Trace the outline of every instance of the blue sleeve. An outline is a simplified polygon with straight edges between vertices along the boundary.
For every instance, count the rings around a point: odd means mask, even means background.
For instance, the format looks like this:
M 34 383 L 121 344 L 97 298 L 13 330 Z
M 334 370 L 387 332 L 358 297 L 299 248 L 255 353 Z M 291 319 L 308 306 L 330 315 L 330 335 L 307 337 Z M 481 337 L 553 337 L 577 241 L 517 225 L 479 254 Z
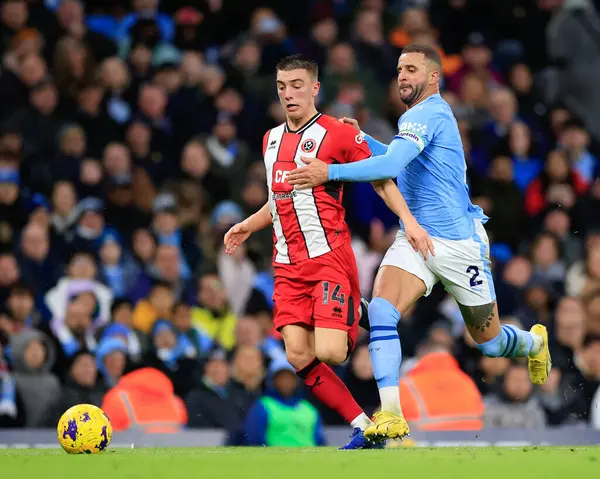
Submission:
M 410 116 L 399 121 L 399 131 L 388 147 L 386 152 L 361 161 L 348 164 L 342 164 L 330 165 L 328 169 L 330 181 L 371 181 L 396 178 L 407 165 L 419 155 L 435 136 L 442 126 L 444 120 L 443 115 L 433 114 L 425 107 L 415 107 Z
M 389 146 L 386 153 L 382 155 L 373 156 L 364 160 L 346 164 L 341 164 L 329 165 L 328 170 L 328 179 L 331 181 L 371 181 L 396 178 L 400 173 L 420 152 L 417 146 L 412 142 L 396 136 Z
M 315 444 L 318 446 L 326 446 L 327 444 L 324 432 L 324 429 L 320 415 L 319 417 L 316 425 L 315 436 Z
M 268 419 L 266 410 L 262 403 L 258 400 L 252 407 L 246 417 L 244 428 L 244 444 L 248 446 L 261 446 L 266 445 L 266 432 Z
M 373 155 L 382 155 L 386 153 L 388 149 L 388 145 L 385 144 L 379 141 L 367 134 L 364 134 L 364 138 L 368 145 Z

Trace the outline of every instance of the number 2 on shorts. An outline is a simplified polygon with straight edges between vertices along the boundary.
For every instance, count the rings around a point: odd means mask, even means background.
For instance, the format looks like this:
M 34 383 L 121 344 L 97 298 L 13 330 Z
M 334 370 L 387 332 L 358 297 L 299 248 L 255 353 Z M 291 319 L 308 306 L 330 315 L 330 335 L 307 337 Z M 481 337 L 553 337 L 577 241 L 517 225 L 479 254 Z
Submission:
M 340 284 L 336 284 L 331 295 L 331 300 L 337 302 L 342 306 L 344 306 L 346 300 L 345 298 L 345 294 L 340 294 L 342 286 Z M 328 304 L 330 296 L 330 284 L 327 280 L 322 283 L 323 292 L 322 299 L 322 304 Z
M 470 285 L 471 287 L 475 287 L 480 285 L 484 282 L 481 280 L 477 280 L 477 279 L 479 275 L 479 268 L 476 266 L 469 266 L 466 271 L 466 273 L 471 274 L 472 272 L 472 276 L 470 279 Z

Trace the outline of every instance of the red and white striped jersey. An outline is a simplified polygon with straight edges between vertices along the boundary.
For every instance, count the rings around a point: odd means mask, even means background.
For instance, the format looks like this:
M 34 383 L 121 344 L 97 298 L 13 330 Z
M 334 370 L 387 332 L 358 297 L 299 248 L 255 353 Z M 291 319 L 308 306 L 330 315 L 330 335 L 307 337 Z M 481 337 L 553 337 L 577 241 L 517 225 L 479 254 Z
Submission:
M 350 241 L 350 234 L 345 221 L 345 211 L 342 205 L 342 183 L 333 182 L 308 190 L 295 190 L 287 181 L 288 173 L 295 168 L 305 166 L 300 157 L 315 157 L 329 164 L 354 162 L 370 157 L 371 153 L 366 143 L 354 128 L 332 117 L 318 113 L 300 129 L 296 131 L 289 131 L 286 122 L 268 131 L 263 138 L 263 153 L 266 169 L 269 192 L 269 203 L 273 224 L 274 253 L 273 263 L 292 264 L 320 256 Z

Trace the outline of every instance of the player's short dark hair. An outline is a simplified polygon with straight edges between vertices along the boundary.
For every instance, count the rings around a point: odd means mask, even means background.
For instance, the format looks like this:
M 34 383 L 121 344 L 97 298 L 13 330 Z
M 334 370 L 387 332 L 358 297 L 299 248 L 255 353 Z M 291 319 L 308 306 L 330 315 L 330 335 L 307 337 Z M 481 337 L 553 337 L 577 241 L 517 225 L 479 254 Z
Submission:
M 440 55 L 434 47 L 428 45 L 422 44 L 410 44 L 402 49 L 402 54 L 407 53 L 420 53 L 424 55 L 427 60 L 435 64 L 440 70 L 442 66 L 442 61 Z
M 299 54 L 289 56 L 285 57 L 278 62 L 276 66 L 276 71 L 289 71 L 298 69 L 302 69 L 307 70 L 316 80 L 318 77 L 318 66 L 315 61 L 304 56 Z

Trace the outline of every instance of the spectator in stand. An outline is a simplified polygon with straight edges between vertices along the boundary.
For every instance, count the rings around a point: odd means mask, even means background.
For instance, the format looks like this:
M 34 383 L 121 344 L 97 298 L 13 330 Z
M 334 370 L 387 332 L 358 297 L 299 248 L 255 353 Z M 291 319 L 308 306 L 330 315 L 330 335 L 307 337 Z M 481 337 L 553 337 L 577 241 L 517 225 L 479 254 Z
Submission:
M 499 393 L 486 398 L 485 427 L 531 429 L 539 429 L 544 427 L 546 421 L 543 409 L 539 401 L 535 396 L 533 386 L 529 378 L 527 368 L 522 365 L 514 364 L 505 372 L 502 389 Z
M 190 306 L 182 302 L 174 304 L 173 311 L 173 316 L 171 321 L 175 329 L 177 334 L 185 336 L 191 343 L 196 353 L 186 353 L 191 357 L 195 357 L 201 359 L 206 357 L 214 345 L 213 340 L 199 329 L 193 326 L 191 315 L 191 310 Z M 181 341 L 187 341 L 182 338 Z
M 48 416 L 54 408 L 60 397 L 60 385 L 56 376 L 50 372 L 54 364 L 55 358 L 55 352 L 53 346 L 44 334 L 36 330 L 29 329 L 12 336 L 10 343 L 11 358 L 14 366 L 14 376 L 17 393 L 23 402 L 25 415 L 25 427 L 41 427 L 47 424 Z
M 510 83 L 516 94 L 517 101 L 519 106 L 518 111 L 519 117 L 523 118 L 528 124 L 534 124 L 538 127 L 543 117 L 547 112 L 547 108 L 543 103 L 541 94 L 534 81 L 534 76 L 529 66 L 523 63 L 518 63 L 513 65 L 510 71 L 509 76 Z
M 197 306 L 192 308 L 192 321 L 194 325 L 215 342 L 225 349 L 230 350 L 234 347 L 235 331 L 237 318 L 230 310 L 223 285 L 218 275 L 215 271 L 206 271 L 198 280 Z
M 5 359 L 4 349 L 8 344 L 9 341 L 0 324 L 0 428 L 7 428 L 22 427 L 25 422 L 24 404 L 17 394 L 15 382 L 14 378 L 8 367 L 8 365 Z
M 522 191 L 526 190 L 529 183 L 537 177 L 541 172 L 543 168 L 543 160 L 532 153 L 534 148 L 531 131 L 525 123 L 518 121 L 511 125 L 508 137 L 508 148 L 511 154 L 513 163 L 515 183 Z
M 491 65 L 492 57 L 492 51 L 484 34 L 480 32 L 472 32 L 468 37 L 462 53 L 465 63 L 462 68 L 448 79 L 448 89 L 456 93 L 460 92 L 460 86 L 465 76 L 469 73 L 474 73 L 484 79 L 489 89 L 504 85 L 504 80 L 501 74 Z
M 66 275 L 59 280 L 55 287 L 49 290 L 44 297 L 44 301 L 53 321 L 61 321 L 64 317 L 69 304 L 74 297 L 82 293 L 92 293 L 94 305 L 90 311 L 97 328 L 108 322 L 110 315 L 110 307 L 113 296 L 112 291 L 100 282 L 95 280 L 97 276 L 97 266 L 93 256 L 89 253 L 80 252 L 73 255 L 67 266 Z
M 585 261 L 580 261 L 574 264 L 568 271 L 566 279 L 566 291 L 568 295 L 576 296 L 588 293 L 596 289 L 600 289 L 600 244 L 592 244 L 592 242 L 588 241 L 587 253 Z
M 192 290 L 188 283 L 181 276 L 179 249 L 174 245 L 164 244 L 156 246 L 154 238 L 145 236 L 143 232 L 139 239 L 136 235 L 138 249 L 134 249 L 136 253 L 140 253 L 145 257 L 145 253 L 150 253 L 152 248 L 156 247 L 154 256 L 148 256 L 146 261 L 150 260 L 152 263 L 146 263 L 144 272 L 140 275 L 133 289 L 128 293 L 128 297 L 135 302 L 147 298 L 151 289 L 153 284 L 157 282 L 168 284 L 176 300 L 180 300 L 189 301 L 192 296 Z M 141 246 L 138 242 L 142 242 Z
M 391 44 L 397 48 L 401 49 L 413 42 L 413 37 L 422 32 L 423 31 L 428 31 L 432 28 L 429 21 L 429 16 L 427 10 L 424 8 L 407 8 L 401 13 L 400 22 L 392 31 L 389 39 Z
M 175 393 L 183 398 L 192 388 L 196 386 L 199 366 L 197 349 L 187 335 L 178 331 L 172 322 L 164 319 L 159 319 L 152 327 L 151 335 L 152 347 L 150 352 L 145 357 L 145 366 L 154 367 L 167 375 L 173 384 Z
M 387 82 L 389 78 L 394 76 L 395 71 L 394 67 L 397 59 L 396 51 L 389 45 L 385 41 L 382 20 L 380 13 L 373 9 L 366 9 L 358 12 L 354 24 L 355 37 L 353 42 L 358 62 L 365 67 L 370 69 L 376 78 L 381 82 Z
M 480 380 L 477 383 L 479 389 L 484 397 L 495 392 L 502 389 L 503 377 L 510 367 L 512 362 L 507 358 L 497 358 L 498 361 L 494 361 L 495 358 L 490 358 L 483 356 L 479 360 L 478 375 Z
M 565 278 L 566 270 L 565 264 L 562 260 L 562 254 L 559 240 L 553 233 L 545 232 L 537 236 L 532 245 L 532 255 L 533 273 L 534 277 L 539 278 L 548 283 L 556 285 L 557 288 L 561 288 Z
M 160 319 L 170 320 L 172 315 L 172 311 L 176 300 L 171 287 L 168 283 L 162 282 L 156 282 L 151 288 L 147 299 L 142 299 L 137 303 L 133 312 L 132 323 L 135 328 L 147 334 L 150 333 L 156 321 Z
M 231 378 L 231 368 L 224 350 L 217 348 L 212 351 L 208 360 L 204 366 L 204 372 L 199 385 L 190 391 L 185 398 L 186 407 L 189 413 L 188 427 L 193 428 L 221 428 L 233 432 L 239 430 L 247 411 L 243 410 L 245 403 L 242 397 L 246 394 L 237 388 L 232 387 Z
M 320 416 L 315 407 L 297 395 L 298 379 L 292 366 L 284 362 L 274 362 L 269 369 L 269 389 L 267 394 L 258 400 L 249 412 L 245 422 L 244 445 L 253 446 L 282 447 L 308 447 L 321 446 L 326 444 Z M 303 428 L 291 428 L 285 426 L 292 423 L 303 423 Z
M 564 297 L 559 301 L 554 318 L 553 327 L 555 342 L 553 346 L 553 363 L 555 368 L 560 369 L 564 373 L 568 373 L 576 369 L 574 361 L 574 357 L 582 348 L 586 333 L 586 312 L 581 300 L 575 297 Z
M 563 125 L 563 129 L 559 141 L 560 145 L 566 150 L 570 164 L 587 185 L 592 182 L 598 167 L 598 161 L 596 157 L 589 152 L 590 137 L 585 128 L 584 124 L 575 120 L 569 120 Z
M 522 238 L 521 231 L 524 225 L 525 214 L 524 216 L 522 194 L 513 181 L 516 177 L 510 157 L 498 156 L 492 161 L 488 178 L 481 187 L 480 206 L 482 200 L 486 202 L 483 205 L 485 214 L 491 218 L 486 226 L 487 230 L 493 238 L 496 243 L 505 243 L 515 250 Z
M 567 267 L 580 260 L 583 255 L 583 243 L 579 237 L 572 233 L 571 220 L 568 212 L 560 207 L 556 207 L 548 210 L 544 219 L 544 229 L 556 236 L 560 243 L 560 249 L 562 252 L 562 257 Z
M 600 289 L 596 289 L 582 297 L 587 313 L 586 330 L 588 334 L 600 336 Z
M 123 375 L 127 365 L 127 355 L 128 350 L 126 342 L 119 337 L 106 337 L 100 341 L 95 352 L 98 371 L 100 374 L 102 385 L 107 389 L 114 387 Z
M 556 290 L 552 283 L 543 277 L 539 276 L 532 276 L 524 288 L 520 307 L 515 313 L 515 315 L 523 325 L 525 329 L 529 329 L 533 324 L 540 323 L 550 327 L 553 300 L 556 294 Z
M 51 224 L 52 234 L 56 240 L 60 243 L 64 241 L 64 237 L 67 232 L 73 225 L 75 221 L 77 199 L 76 192 L 72 183 L 67 181 L 60 181 L 54 184 L 52 195 L 52 207 Z
M 53 411 L 48 415 L 47 427 L 55 427 L 63 413 L 71 407 L 80 404 L 92 404 L 99 407 L 102 405 L 102 400 L 104 395 L 105 389 L 98 381 L 98 372 L 94 356 L 88 352 L 81 351 L 72 358 L 68 371 L 68 376 L 61 388 L 61 393 L 55 406 Z
M 350 44 L 346 43 L 338 43 L 331 47 L 329 51 L 328 63 L 322 76 L 322 93 L 327 101 L 331 102 L 338 97 L 341 86 L 345 83 L 359 83 L 363 88 L 366 93 L 365 103 L 371 111 L 379 111 L 382 105 L 384 93 L 369 70 L 361 70 L 356 61 L 354 50 Z
M 600 385 L 600 337 L 588 334 L 585 339 L 582 347 L 574 356 L 575 370 L 563 371 L 563 376 L 560 382 L 558 393 L 561 397 L 560 407 L 556 408 L 551 411 L 552 420 L 554 424 L 573 423 L 583 424 L 588 423 L 592 409 L 593 398 Z
M 133 286 L 139 274 L 139 268 L 128 254 L 126 254 L 117 235 L 109 232 L 103 236 L 99 250 L 99 260 L 100 258 L 99 271 L 100 277 L 104 283 L 111 289 L 114 295 L 119 297 L 124 296 Z
M 552 150 L 547 157 L 545 167 L 538 177 L 528 185 L 525 195 L 525 209 L 528 215 L 535 216 L 543 212 L 548 205 L 559 204 L 568 209 L 571 209 L 575 205 L 576 199 L 586 193 L 587 186 L 579 174 L 570 167 L 566 153 L 559 150 Z
M 20 187 L 20 175 L 18 169 L 13 166 L 0 166 L 0 227 L 2 231 L 0 238 L 0 251 L 4 251 L 11 250 L 16 243 L 18 231 L 27 223 L 26 207 L 26 203 Z
M 29 223 L 21 232 L 20 246 L 16 254 L 20 267 L 21 277 L 24 282 L 32 286 L 36 295 L 43 295 L 51 289 L 57 282 L 61 276 L 61 266 L 55 254 L 51 251 L 50 244 L 50 239 L 48 230 L 40 226 Z
M 265 371 L 263 354 L 257 347 L 249 346 L 245 346 L 236 348 L 232 361 L 232 369 L 231 373 L 232 379 L 232 384 L 248 394 L 246 400 L 247 405 L 243 410 L 249 410 L 251 406 L 258 397 L 263 388 L 263 383 L 265 379 Z
M 19 267 L 14 255 L 7 253 L 0 253 L 0 303 L 4 304 L 9 295 L 13 285 L 20 280 L 20 272 Z
M 338 26 L 334 19 L 330 17 L 325 17 L 314 22 L 311 31 L 311 36 L 298 46 L 299 52 L 313 59 L 317 64 L 320 70 L 326 66 L 328 49 L 335 43 L 338 38 L 339 33 Z
M 62 99 L 67 102 L 66 107 L 73 111 L 76 107 L 81 87 L 91 82 L 93 78 L 95 68 L 92 55 L 88 48 L 86 43 L 72 36 L 64 36 L 57 43 L 54 50 L 53 69 L 56 80 L 58 91 Z
M 17 335 L 21 330 L 31 328 L 36 328 L 40 326 L 40 315 L 36 308 L 34 292 L 31 287 L 23 283 L 15 283 L 12 288 L 7 300 L 7 305 L 12 318 L 12 332 Z

